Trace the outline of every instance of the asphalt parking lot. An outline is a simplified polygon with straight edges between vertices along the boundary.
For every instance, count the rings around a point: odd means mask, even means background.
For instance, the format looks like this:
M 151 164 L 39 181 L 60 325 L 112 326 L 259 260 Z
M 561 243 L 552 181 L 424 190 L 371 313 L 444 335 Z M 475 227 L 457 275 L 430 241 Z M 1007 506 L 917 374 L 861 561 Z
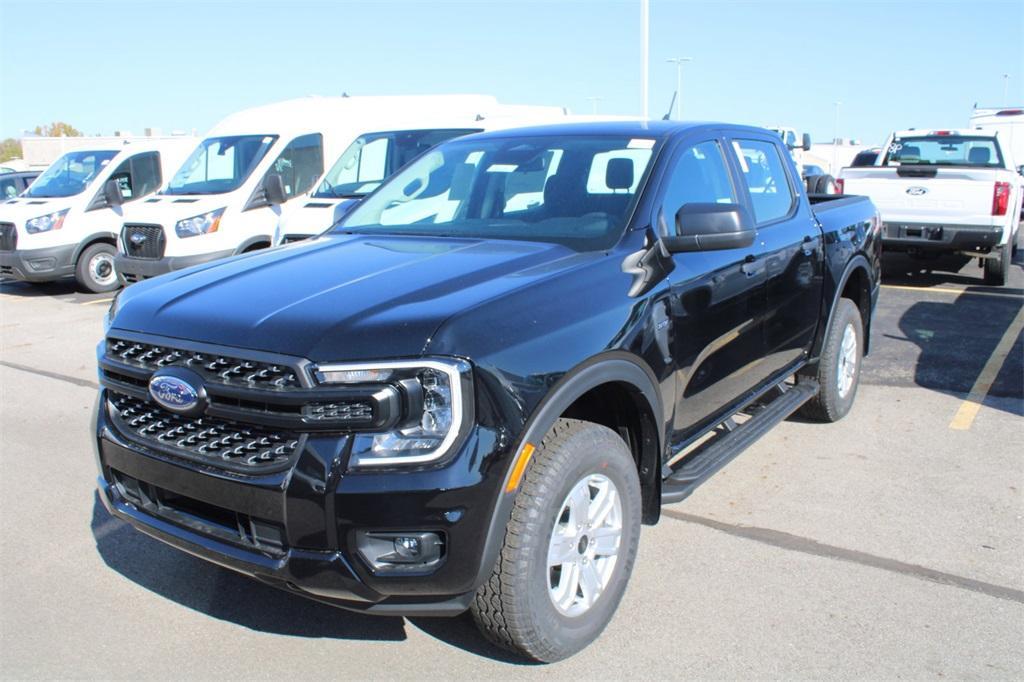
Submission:
M 303 600 L 172 550 L 110 518 L 93 495 L 95 475 L 88 423 L 95 392 L 94 352 L 109 297 L 77 294 L 70 283 L 40 286 L 0 283 L 0 536 L 5 555 L 0 581 L 0 673 L 5 678 L 252 678 L 289 677 L 424 678 L 438 676 L 480 679 L 542 675 L 647 678 L 1024 678 L 1024 374 L 1022 341 L 1024 274 L 1019 258 L 1006 288 L 983 287 L 976 264 L 949 260 L 930 273 L 911 261 L 890 258 L 857 404 L 845 421 L 827 426 L 789 420 L 684 502 L 665 508 L 661 524 L 644 529 L 634 578 L 614 621 L 597 643 L 572 659 L 549 667 L 525 666 L 479 640 L 468 616 L 448 620 L 375 618 L 353 614 Z

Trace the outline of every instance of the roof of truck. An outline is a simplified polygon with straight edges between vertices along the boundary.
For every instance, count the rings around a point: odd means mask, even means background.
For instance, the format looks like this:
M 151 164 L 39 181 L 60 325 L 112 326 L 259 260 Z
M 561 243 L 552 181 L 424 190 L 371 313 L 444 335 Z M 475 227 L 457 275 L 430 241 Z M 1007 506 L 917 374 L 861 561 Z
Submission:
M 486 133 L 478 133 L 470 137 L 486 136 L 517 137 L 556 135 L 616 135 L 646 138 L 666 138 L 673 135 L 697 129 L 719 129 L 726 128 L 731 130 L 767 133 L 765 129 L 749 126 L 716 122 L 692 121 L 674 121 L 633 119 L 602 121 L 558 123 L 518 128 Z

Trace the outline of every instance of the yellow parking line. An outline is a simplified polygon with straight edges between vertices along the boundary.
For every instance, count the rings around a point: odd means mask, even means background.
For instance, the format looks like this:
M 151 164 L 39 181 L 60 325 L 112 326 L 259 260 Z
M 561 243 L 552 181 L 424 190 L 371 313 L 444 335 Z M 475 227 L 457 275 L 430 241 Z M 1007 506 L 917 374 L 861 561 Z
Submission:
M 113 297 L 110 298 L 100 299 L 83 302 L 82 305 L 93 305 L 98 304 L 109 303 L 113 301 Z
M 940 287 L 931 288 L 899 285 L 887 285 L 882 285 L 882 289 L 893 289 L 906 291 L 923 292 L 928 293 L 932 292 L 959 295 L 957 294 L 1020 298 L 1024 297 L 1020 294 L 1006 292 L 988 291 L 972 291 Z
M 949 428 L 955 430 L 969 430 L 974 420 L 980 409 L 982 404 L 1012 348 L 1017 337 L 1024 328 L 1024 307 L 1022 307 L 1004 333 L 1002 337 L 980 373 L 969 394 L 960 407 L 950 423 Z

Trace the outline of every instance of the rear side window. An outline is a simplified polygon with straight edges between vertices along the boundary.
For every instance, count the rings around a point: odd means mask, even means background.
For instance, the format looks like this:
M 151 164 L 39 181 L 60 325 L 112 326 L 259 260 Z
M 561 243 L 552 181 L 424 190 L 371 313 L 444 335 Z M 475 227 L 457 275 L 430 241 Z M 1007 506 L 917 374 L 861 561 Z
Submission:
M 662 205 L 664 219 L 671 225 L 671 230 L 675 231 L 675 215 L 682 206 L 692 203 L 711 203 L 730 204 L 736 202 L 736 197 L 722 150 L 717 142 L 708 141 L 693 146 L 682 152 L 669 178 Z
M 297 137 L 284 149 L 268 171 L 267 175 L 278 175 L 282 178 L 286 196 L 290 198 L 303 194 L 312 189 L 323 172 L 323 156 L 322 135 L 315 133 Z
M 796 198 L 790 186 L 784 163 L 777 146 L 773 143 L 756 140 L 735 140 L 733 144 L 745 179 L 757 223 L 762 224 L 783 218 L 790 213 Z

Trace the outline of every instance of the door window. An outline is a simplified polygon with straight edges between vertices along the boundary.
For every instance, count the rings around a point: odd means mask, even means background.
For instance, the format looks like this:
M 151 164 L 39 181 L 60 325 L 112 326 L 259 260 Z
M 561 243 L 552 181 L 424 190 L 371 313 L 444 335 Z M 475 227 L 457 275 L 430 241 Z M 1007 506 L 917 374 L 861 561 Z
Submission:
M 733 143 L 741 169 L 745 177 L 755 217 L 758 224 L 762 224 L 783 218 L 790 213 L 796 198 L 789 183 L 784 163 L 777 145 L 759 140 L 737 140 Z
M 0 200 L 14 198 L 19 194 L 19 190 L 15 176 L 7 178 L 0 178 Z
M 682 206 L 691 203 L 708 203 L 731 204 L 736 203 L 736 196 L 722 149 L 716 141 L 706 141 L 687 148 L 679 157 L 669 178 L 662 205 L 663 217 L 670 224 L 669 232 L 675 232 L 675 215 Z
M 305 193 L 312 188 L 323 172 L 323 155 L 322 136 L 317 133 L 297 137 L 285 148 L 269 170 L 267 175 L 278 175 L 282 178 L 286 197 L 291 198 Z
M 147 195 L 158 189 L 161 183 L 161 175 L 159 159 L 159 152 L 147 152 L 135 155 L 123 161 L 114 171 L 109 178 L 117 183 L 125 202 Z

